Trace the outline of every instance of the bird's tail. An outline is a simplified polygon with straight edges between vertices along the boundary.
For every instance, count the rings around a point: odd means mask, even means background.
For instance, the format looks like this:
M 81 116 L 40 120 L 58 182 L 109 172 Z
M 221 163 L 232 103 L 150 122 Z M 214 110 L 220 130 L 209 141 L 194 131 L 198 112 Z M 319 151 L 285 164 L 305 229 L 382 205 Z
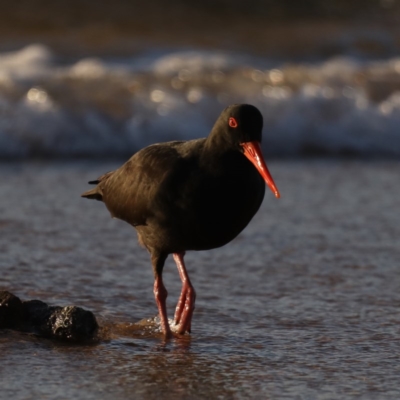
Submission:
M 97 187 L 93 189 L 85 192 L 80 196 L 82 197 L 90 199 L 94 199 L 100 201 L 104 200 L 103 199 L 102 193 L 100 192 L 98 187 Z
M 80 196 L 82 197 L 90 199 L 94 199 L 99 201 L 103 201 L 103 195 L 100 183 L 104 181 L 112 175 L 114 171 L 111 171 L 107 173 L 98 178 L 98 179 L 91 181 L 87 182 L 90 184 L 94 184 L 99 185 L 95 187 L 95 188 L 85 192 Z

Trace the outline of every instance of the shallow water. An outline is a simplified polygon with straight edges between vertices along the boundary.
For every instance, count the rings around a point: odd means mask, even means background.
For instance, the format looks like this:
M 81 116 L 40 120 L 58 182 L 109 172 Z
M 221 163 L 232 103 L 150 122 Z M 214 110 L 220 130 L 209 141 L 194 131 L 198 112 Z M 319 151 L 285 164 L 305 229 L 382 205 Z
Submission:
M 165 343 L 159 333 L 136 328 L 132 323 L 157 314 L 152 292 L 152 274 L 148 253 L 137 244 L 133 229 L 124 223 L 110 218 L 103 204 L 79 198 L 80 193 L 87 189 L 86 182 L 118 164 L 32 162 L 1 164 L 0 197 L 0 289 L 10 290 L 23 299 L 37 298 L 55 305 L 73 304 L 92 310 L 101 319 L 103 340 L 96 344 L 83 346 L 67 345 L 9 331 L 0 331 L 0 398 L 26 399 L 31 398 L 122 399 L 185 398 L 364 399 L 393 399 L 399 397 L 400 351 L 400 215 L 398 211 L 400 163 L 395 162 L 335 161 L 275 161 L 268 164 L 282 195 L 278 201 L 268 192 L 260 211 L 245 231 L 229 245 L 212 251 L 187 253 L 187 266 L 198 295 L 191 335 Z M 168 305 L 171 316 L 180 290 L 178 275 L 173 260 L 168 259 L 164 275 L 169 294 Z

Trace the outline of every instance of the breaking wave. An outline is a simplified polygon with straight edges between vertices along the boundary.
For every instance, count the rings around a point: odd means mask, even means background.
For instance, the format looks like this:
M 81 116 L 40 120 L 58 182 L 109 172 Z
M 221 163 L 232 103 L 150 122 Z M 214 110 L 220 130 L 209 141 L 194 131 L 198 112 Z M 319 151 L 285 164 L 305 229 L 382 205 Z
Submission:
M 298 156 L 313 154 L 368 156 L 400 156 L 400 57 L 375 62 L 343 57 L 317 63 L 285 63 L 238 54 L 213 51 L 152 52 L 126 59 L 86 58 L 67 64 L 61 63 L 49 49 L 41 45 L 31 45 L 18 51 L 0 54 L 0 157 L 4 159 L 30 157 L 116 157 L 129 155 L 143 146 L 156 142 L 180 139 L 190 139 L 206 136 L 223 107 L 233 103 L 249 103 L 258 106 L 264 116 L 264 150 L 267 155 L 282 156 Z

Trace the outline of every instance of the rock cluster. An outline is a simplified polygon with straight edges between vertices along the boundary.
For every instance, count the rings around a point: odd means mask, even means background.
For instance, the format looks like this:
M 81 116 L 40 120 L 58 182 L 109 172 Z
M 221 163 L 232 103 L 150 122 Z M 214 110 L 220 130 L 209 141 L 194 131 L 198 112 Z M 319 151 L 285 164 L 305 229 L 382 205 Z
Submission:
M 65 307 L 55 306 L 50 306 L 39 300 L 21 301 L 18 297 L 7 291 L 0 291 L 0 329 L 11 329 L 20 331 L 33 333 L 48 338 L 57 339 L 74 342 L 80 342 L 94 340 L 99 326 L 93 313 L 76 306 L 69 306 Z

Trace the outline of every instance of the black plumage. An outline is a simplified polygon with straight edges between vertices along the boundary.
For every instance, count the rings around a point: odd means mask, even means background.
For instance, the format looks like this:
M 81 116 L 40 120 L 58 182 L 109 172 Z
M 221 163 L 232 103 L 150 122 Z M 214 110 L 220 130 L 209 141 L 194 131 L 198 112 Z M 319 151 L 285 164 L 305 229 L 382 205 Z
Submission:
M 175 315 L 175 330 L 179 333 L 190 331 L 195 295 L 183 262 L 183 256 L 186 250 L 206 250 L 222 246 L 232 240 L 246 227 L 261 205 L 265 191 L 265 179 L 278 198 L 278 192 L 267 170 L 267 179 L 256 163 L 261 161 L 244 145 L 253 146 L 261 142 L 263 120 L 260 111 L 252 105 L 230 105 L 221 114 L 207 138 L 188 141 L 177 141 L 151 145 L 139 151 L 117 170 L 106 173 L 96 180 L 89 182 L 98 185 L 93 189 L 84 193 L 83 197 L 103 201 L 113 217 L 126 221 L 137 229 L 139 241 L 150 252 L 155 276 L 154 290 L 160 315 L 162 329 L 167 337 L 171 332 L 166 316 L 165 301 L 167 293 L 162 282 L 162 270 L 167 256 L 173 253 L 183 284 L 182 292 Z

